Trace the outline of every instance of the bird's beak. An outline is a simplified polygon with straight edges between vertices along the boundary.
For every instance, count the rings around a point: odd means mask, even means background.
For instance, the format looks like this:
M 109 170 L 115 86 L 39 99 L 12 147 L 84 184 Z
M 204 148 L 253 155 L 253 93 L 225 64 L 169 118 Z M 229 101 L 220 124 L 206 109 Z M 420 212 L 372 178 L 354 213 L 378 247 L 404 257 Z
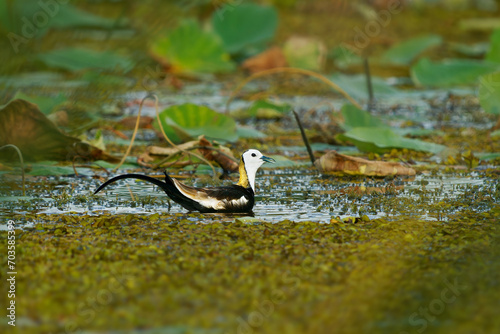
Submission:
M 275 160 L 272 158 L 264 156 L 261 156 L 261 158 L 259 158 L 265 162 L 271 163 L 275 163 Z

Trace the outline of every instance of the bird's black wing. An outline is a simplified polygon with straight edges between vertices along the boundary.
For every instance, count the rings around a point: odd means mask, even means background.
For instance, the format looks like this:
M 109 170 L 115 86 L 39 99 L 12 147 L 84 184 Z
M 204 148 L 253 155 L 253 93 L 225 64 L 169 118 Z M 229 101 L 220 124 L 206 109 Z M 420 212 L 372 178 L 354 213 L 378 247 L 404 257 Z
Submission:
M 167 176 L 166 183 L 172 182 L 172 183 L 182 198 L 195 202 L 198 210 L 201 212 L 249 212 L 252 210 L 254 203 L 254 195 L 251 188 L 246 188 L 236 185 L 222 187 L 204 188 L 199 188 L 188 186 L 175 179 L 172 179 Z

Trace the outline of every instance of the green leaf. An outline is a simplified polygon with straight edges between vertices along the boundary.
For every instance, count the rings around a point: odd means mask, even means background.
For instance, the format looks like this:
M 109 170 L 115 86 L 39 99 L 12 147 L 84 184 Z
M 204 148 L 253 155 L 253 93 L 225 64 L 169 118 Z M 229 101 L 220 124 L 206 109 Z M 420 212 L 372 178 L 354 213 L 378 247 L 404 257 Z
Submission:
M 436 154 L 442 151 L 446 147 L 441 145 L 403 137 L 395 133 L 390 128 L 357 127 L 339 136 L 341 139 L 351 141 L 360 151 L 369 152 L 382 153 L 390 150 L 394 148 L 404 148 L 419 151 L 430 152 Z
M 117 68 L 127 72 L 134 67 L 134 62 L 129 58 L 110 51 L 97 51 L 81 48 L 66 48 L 64 49 L 55 50 L 39 55 L 38 58 L 48 66 L 73 71 L 77 71 L 87 69 L 115 70 Z
M 261 49 L 263 44 L 267 42 L 273 38 L 278 25 L 278 15 L 276 9 L 271 6 L 262 6 L 250 3 L 243 3 L 238 5 L 228 4 L 215 12 L 212 17 L 212 23 L 214 30 L 222 39 L 225 50 L 232 54 L 241 52 L 245 49 L 252 48 Z
M 291 106 L 289 104 L 277 102 L 269 100 L 256 100 L 248 110 L 248 115 L 256 117 L 267 115 L 273 115 L 278 117 L 287 112 L 291 110 Z M 269 110 L 273 111 L 272 113 L 266 112 L 266 110 L 269 111 Z M 262 117 L 265 118 L 267 117 Z M 269 117 L 272 118 L 274 117 Z
M 95 15 L 91 13 L 82 10 L 70 4 L 59 5 L 59 10 L 55 16 L 51 20 L 50 26 L 61 29 L 75 27 L 92 27 L 108 29 L 125 27 L 130 22 L 125 18 L 119 18 L 119 20 L 112 18 L 107 18 Z
M 246 126 L 237 126 L 236 132 L 239 137 L 242 138 L 263 138 L 267 137 L 267 135 L 253 128 Z
M 471 44 L 459 43 L 452 42 L 448 44 L 452 50 L 466 56 L 471 57 L 478 57 L 482 56 L 486 54 L 490 48 L 490 44 L 486 42 L 483 42 Z
M 490 38 L 491 42 L 490 44 L 490 48 L 487 54 L 486 55 L 485 59 L 492 62 L 500 63 L 500 29 L 498 29 L 493 32 Z
M 334 59 L 335 65 L 340 69 L 348 69 L 349 67 L 357 65 L 358 66 L 363 63 L 363 59 L 358 55 L 343 45 L 340 45 L 329 52 L 329 57 Z
M 479 101 L 481 106 L 486 112 L 491 114 L 500 115 L 500 71 L 495 73 L 489 74 L 480 77 L 479 97 Z
M 283 50 L 288 64 L 292 67 L 300 68 L 315 71 L 320 71 L 324 65 L 326 52 L 326 46 L 319 40 L 314 38 L 298 37 L 290 37 L 285 43 Z
M 265 164 L 260 168 L 279 168 L 296 167 L 300 165 L 305 165 L 309 162 L 305 162 L 299 163 L 288 158 L 284 156 L 278 155 L 267 155 L 270 157 L 274 159 L 276 163 L 269 164 Z
M 50 114 L 56 107 L 67 101 L 67 98 L 61 93 L 51 97 L 47 96 L 39 96 L 27 95 L 21 92 L 17 92 L 15 96 L 11 100 L 18 99 L 23 99 L 37 105 L 42 113 L 46 115 Z
M 233 119 L 223 114 L 217 112 L 205 106 L 201 106 L 193 104 L 185 104 L 169 107 L 160 113 L 160 120 L 165 131 L 171 140 L 177 142 L 202 135 L 205 135 L 207 138 L 228 141 L 235 141 L 239 138 L 236 132 L 236 124 Z M 155 122 L 155 127 L 159 126 Z
M 382 121 L 377 118 L 373 117 L 369 112 L 360 109 L 350 104 L 347 104 L 342 107 L 341 112 L 343 116 L 344 120 L 343 126 L 342 126 L 345 130 L 349 130 L 353 128 L 360 127 L 367 127 L 382 128 L 387 127 Z
M 498 159 L 500 159 L 500 153 L 476 153 L 478 154 L 474 154 L 481 160 L 484 161 L 488 161 Z
M 393 46 L 382 55 L 380 59 L 381 63 L 397 65 L 408 65 L 422 53 L 427 50 L 433 47 L 440 45 L 442 42 L 441 36 L 437 35 L 431 34 L 410 39 L 397 44 Z
M 460 85 L 473 84 L 477 82 L 478 78 L 482 75 L 496 71 L 500 68 L 498 64 L 473 60 L 461 59 L 453 59 L 437 62 L 433 62 L 427 58 L 423 58 L 415 65 L 411 69 L 412 78 L 415 84 L 425 86 L 446 87 L 456 85 Z
M 32 168 L 31 171 L 27 174 L 35 176 L 43 176 L 70 175 L 74 175 L 74 168 L 67 166 L 57 166 L 54 162 L 50 161 L 44 161 L 40 162 L 31 164 Z
M 177 28 L 154 42 L 151 48 L 151 52 L 155 57 L 172 66 L 172 71 L 176 72 L 193 74 L 206 73 L 228 72 L 234 69 L 234 65 L 230 60 L 229 54 L 225 52 L 221 42 L 213 32 L 204 32 L 195 20 L 186 20 Z
M 118 27 L 122 27 L 128 23 L 127 19 L 118 20 L 98 16 L 80 9 L 69 3 L 61 3 L 57 1 L 40 1 L 35 4 L 30 0 L 17 0 L 13 1 L 0 1 L 0 27 L 7 31 L 28 39 L 42 36 L 47 32 L 49 28 L 56 28 L 63 29 L 75 27 L 92 27 L 108 29 Z
M 352 97 L 356 99 L 368 99 L 369 97 L 366 81 L 366 78 L 364 74 L 358 75 L 350 75 L 337 74 L 330 76 L 331 80 L 337 84 L 343 89 Z M 401 91 L 391 86 L 386 83 L 384 79 L 377 77 L 372 76 L 372 86 L 375 96 L 397 94 Z
M 74 89 L 74 88 L 88 85 L 88 82 L 82 81 L 73 81 L 67 80 L 64 75 L 60 73 L 50 72 L 29 72 L 20 74 L 8 76 L 0 76 L 0 85 L 7 87 L 13 87 L 17 88 L 22 87 L 36 87 L 70 89 Z
M 136 158 L 132 159 L 134 160 L 127 159 L 125 163 L 120 166 L 120 170 L 137 168 L 139 165 Z M 111 169 L 116 168 L 117 164 L 110 163 L 106 161 L 102 160 L 99 160 L 94 162 L 94 164 L 103 168 L 107 169 Z
M 60 73 L 48 72 L 32 72 L 28 73 L 24 73 L 10 76 L 0 76 L 0 85 L 8 87 L 18 87 L 41 86 L 46 85 L 57 84 L 64 80 L 64 76 Z

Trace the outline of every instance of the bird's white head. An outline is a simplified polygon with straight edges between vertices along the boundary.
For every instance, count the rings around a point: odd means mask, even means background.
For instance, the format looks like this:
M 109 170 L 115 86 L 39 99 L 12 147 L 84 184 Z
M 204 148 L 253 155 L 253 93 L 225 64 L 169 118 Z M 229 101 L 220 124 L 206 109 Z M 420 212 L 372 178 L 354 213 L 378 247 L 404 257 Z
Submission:
M 276 161 L 273 159 L 265 156 L 259 151 L 255 149 L 250 149 L 243 153 L 240 166 L 240 181 L 238 184 L 244 184 L 246 180 L 251 188 L 255 193 L 255 176 L 257 171 L 260 166 L 266 162 L 274 163 Z M 241 167 L 245 167 L 243 171 Z M 243 175 L 244 172 L 247 175 Z

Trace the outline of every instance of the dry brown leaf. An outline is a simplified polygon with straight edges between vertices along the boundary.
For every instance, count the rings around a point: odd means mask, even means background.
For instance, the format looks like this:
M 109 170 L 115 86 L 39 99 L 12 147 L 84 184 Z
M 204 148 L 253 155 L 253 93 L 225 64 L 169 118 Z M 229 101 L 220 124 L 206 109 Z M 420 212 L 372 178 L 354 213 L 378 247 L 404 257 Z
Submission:
M 413 168 L 404 166 L 402 164 L 395 162 L 372 161 L 361 158 L 349 156 L 337 153 L 336 151 L 330 151 L 315 161 L 315 165 L 318 170 L 323 173 L 332 172 L 340 172 L 351 175 L 381 176 L 379 177 L 399 175 L 411 176 L 417 174 Z
M 18 147 L 21 151 L 25 160 L 30 161 L 52 160 L 63 161 L 71 161 L 75 158 L 87 160 L 104 160 L 113 163 L 119 162 L 118 158 L 114 157 L 95 147 L 76 138 L 66 135 L 39 110 L 38 106 L 22 99 L 17 99 L 12 101 L 0 110 L 0 146 L 8 144 L 12 144 Z M 18 158 L 15 151 L 11 150 L 2 150 L 0 153 L 0 159 L 13 160 Z
M 130 129 L 134 129 L 136 125 L 137 120 L 137 116 L 130 116 L 122 119 L 118 122 L 123 128 Z M 141 116 L 139 122 L 139 128 L 143 129 L 144 128 L 151 129 L 154 119 L 153 117 L 145 116 Z
M 287 62 L 285 56 L 283 52 L 279 47 L 275 46 L 253 57 L 247 59 L 243 62 L 242 67 L 243 69 L 247 70 L 251 73 L 255 73 L 270 69 L 281 67 L 287 67 Z
M 156 160 L 159 156 L 166 157 L 171 156 L 180 152 L 183 150 L 188 150 L 193 148 L 199 145 L 199 141 L 192 141 L 177 145 L 177 147 L 168 147 L 148 146 L 145 152 L 139 155 L 137 161 L 139 165 L 150 168 L 152 167 L 151 163 Z
M 221 146 L 218 150 L 224 151 L 224 154 L 214 150 L 203 148 L 199 149 L 200 153 L 208 160 L 217 162 L 223 169 L 229 172 L 234 172 L 238 171 L 238 163 L 234 160 L 228 157 L 228 156 L 232 157 L 232 154 L 228 148 L 225 152 Z M 207 146 L 211 147 L 212 145 L 208 140 L 203 137 L 199 139 L 200 146 Z
M 181 144 L 177 145 L 177 147 L 166 147 L 150 146 L 146 148 L 146 152 L 151 155 L 168 156 L 172 155 L 184 150 L 188 150 L 200 145 L 200 143 L 197 139 L 196 141 L 191 141 Z

